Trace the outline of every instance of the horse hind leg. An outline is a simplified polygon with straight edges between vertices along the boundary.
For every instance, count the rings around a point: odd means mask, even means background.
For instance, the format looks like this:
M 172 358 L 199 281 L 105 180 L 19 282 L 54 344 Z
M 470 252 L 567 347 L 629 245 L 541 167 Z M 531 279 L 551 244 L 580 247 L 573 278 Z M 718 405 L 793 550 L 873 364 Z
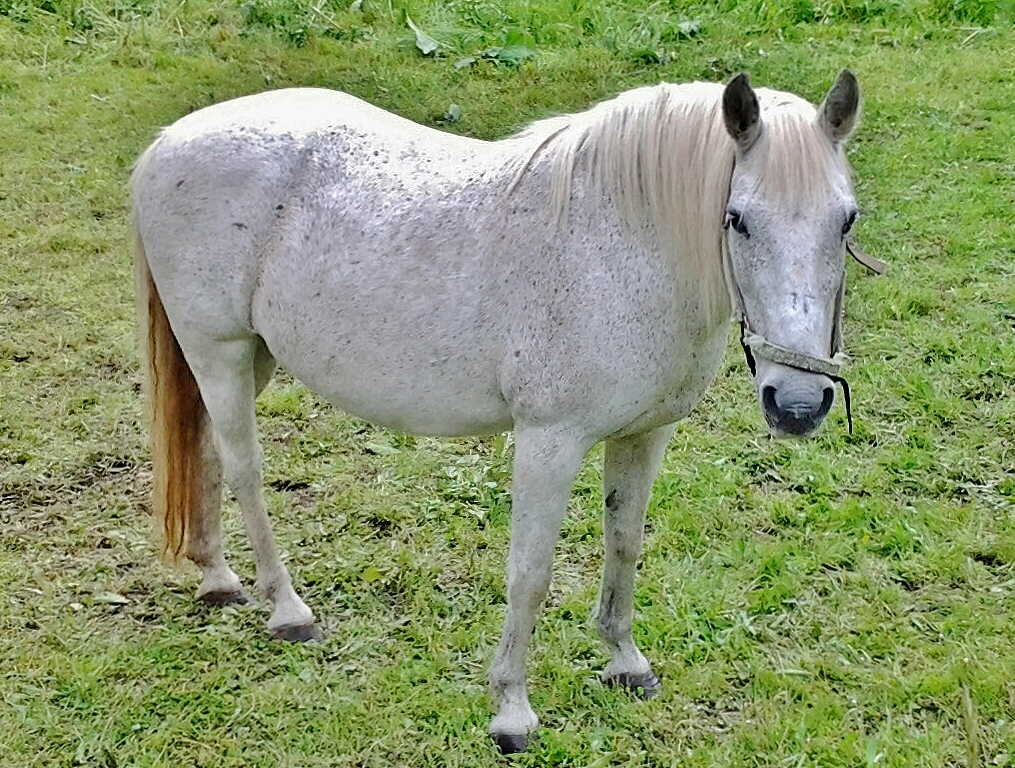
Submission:
M 602 677 L 607 685 L 625 688 L 647 698 L 655 696 L 661 689 L 661 685 L 650 664 L 635 644 L 632 633 L 634 587 L 637 559 L 641 552 L 646 511 L 653 482 L 673 429 L 672 424 L 648 433 L 608 441 L 605 448 L 604 463 L 604 526 L 605 548 L 603 578 L 598 615 L 598 628 L 601 637 L 611 653 L 611 659 Z
M 202 573 L 202 580 L 197 592 L 198 599 L 210 605 L 217 606 L 248 603 L 251 599 L 243 588 L 240 580 L 228 565 L 224 556 L 222 544 L 221 515 L 222 493 L 222 470 L 210 428 L 203 428 L 200 449 L 202 470 L 199 497 L 200 508 L 197 514 L 191 516 L 187 540 L 186 556 L 199 567 Z M 207 421 L 207 414 L 201 416 Z
M 290 577 L 277 551 L 262 493 L 262 452 L 257 436 L 254 402 L 257 393 L 267 381 L 274 366 L 260 339 L 256 338 L 210 342 L 194 355 L 193 367 L 211 423 L 212 433 L 222 477 L 235 495 L 255 557 L 258 590 L 274 604 L 267 628 L 277 638 L 299 642 L 321 637 L 312 612 L 294 591 Z M 217 515 L 209 530 L 220 537 Z
M 202 470 L 199 513 L 191 517 L 186 554 L 202 571 L 202 581 L 197 591 L 198 599 L 210 605 L 249 604 L 251 600 L 238 577 L 227 564 L 223 550 L 221 521 L 223 480 L 222 468 L 206 412 L 200 414 L 205 423 L 200 430 L 202 439 L 200 447 Z M 255 387 L 258 395 L 267 384 L 275 368 L 275 362 L 262 342 L 255 353 Z

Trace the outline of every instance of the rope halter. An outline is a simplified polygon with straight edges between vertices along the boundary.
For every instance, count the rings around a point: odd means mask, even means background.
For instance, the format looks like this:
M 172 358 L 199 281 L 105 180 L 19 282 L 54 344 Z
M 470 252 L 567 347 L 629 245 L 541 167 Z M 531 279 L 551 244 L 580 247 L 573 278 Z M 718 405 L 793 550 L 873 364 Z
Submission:
M 740 342 L 752 377 L 756 377 L 756 357 L 809 373 L 824 375 L 842 387 L 849 434 L 853 432 L 850 389 L 848 383 L 840 373 L 848 357 L 842 352 L 842 326 L 845 285 L 845 270 L 842 276 L 837 294 L 829 356 L 823 357 L 788 348 L 770 341 L 751 327 L 746 311 L 746 306 L 733 267 L 727 237 L 724 233 L 723 242 L 724 259 L 728 284 L 734 305 L 734 320 L 740 323 Z M 884 274 L 887 269 L 886 263 L 863 252 L 851 239 L 847 239 L 846 250 L 856 261 L 878 275 Z

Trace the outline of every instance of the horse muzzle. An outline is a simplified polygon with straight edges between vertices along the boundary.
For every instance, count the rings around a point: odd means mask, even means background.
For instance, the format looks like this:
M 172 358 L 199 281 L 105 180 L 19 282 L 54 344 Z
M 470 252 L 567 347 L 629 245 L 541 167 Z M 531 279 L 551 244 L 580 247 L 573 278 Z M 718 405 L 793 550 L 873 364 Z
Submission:
M 807 437 L 814 434 L 821 425 L 832 407 L 835 395 L 833 383 L 827 376 L 793 369 L 773 364 L 767 376 L 759 370 L 757 389 L 763 414 L 774 437 Z

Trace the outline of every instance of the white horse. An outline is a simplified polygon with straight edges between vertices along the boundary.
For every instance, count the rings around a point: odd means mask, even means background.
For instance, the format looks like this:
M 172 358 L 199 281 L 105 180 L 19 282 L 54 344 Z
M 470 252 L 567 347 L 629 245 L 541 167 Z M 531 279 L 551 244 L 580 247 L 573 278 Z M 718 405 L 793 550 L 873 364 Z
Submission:
M 859 89 L 853 74 L 843 70 L 818 110 L 795 95 L 753 88 L 744 74 L 724 86 L 699 83 L 638 88 L 580 114 L 540 121 L 518 136 L 491 143 L 424 128 L 339 92 L 298 88 L 245 97 L 200 110 L 168 127 L 140 159 L 133 174 L 136 284 L 152 415 L 154 502 L 169 554 L 184 554 L 203 571 L 198 597 L 217 603 L 244 599 L 243 587 L 223 557 L 220 518 L 223 478 L 236 496 L 256 558 L 258 587 L 275 606 L 267 626 L 280 638 L 316 637 L 315 616 L 297 595 L 277 552 L 265 509 L 254 401 L 278 363 L 339 408 L 392 429 L 431 435 L 479 435 L 514 429 L 515 444 L 506 621 L 489 679 L 498 710 L 489 730 L 504 752 L 523 750 L 538 721 L 527 697 L 525 663 L 529 639 L 549 584 L 556 540 L 579 463 L 594 444 L 604 440 L 605 560 L 597 627 L 611 655 L 603 680 L 652 696 L 660 683 L 632 639 L 633 583 L 650 489 L 674 425 L 698 403 L 723 359 L 732 310 L 742 313 L 762 411 L 774 435 L 807 435 L 816 431 L 833 403 L 847 236 L 857 211 L 842 145 L 859 117 Z

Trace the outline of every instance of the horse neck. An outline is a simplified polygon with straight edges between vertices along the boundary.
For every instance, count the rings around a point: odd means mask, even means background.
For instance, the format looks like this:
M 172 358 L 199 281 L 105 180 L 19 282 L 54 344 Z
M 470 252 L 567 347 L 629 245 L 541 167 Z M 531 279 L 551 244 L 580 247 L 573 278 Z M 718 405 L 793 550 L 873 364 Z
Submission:
M 725 129 L 721 112 L 721 87 L 702 84 L 687 86 L 663 85 L 633 92 L 630 99 L 618 98 L 585 126 L 568 162 L 570 181 L 585 184 L 596 198 L 609 200 L 625 223 L 636 232 L 652 240 L 650 246 L 664 258 L 671 259 L 679 272 L 695 285 L 703 308 L 710 317 L 727 318 L 731 310 L 722 261 L 722 224 L 733 169 L 734 147 Z M 554 194 L 560 195 L 565 174 L 557 169 Z

